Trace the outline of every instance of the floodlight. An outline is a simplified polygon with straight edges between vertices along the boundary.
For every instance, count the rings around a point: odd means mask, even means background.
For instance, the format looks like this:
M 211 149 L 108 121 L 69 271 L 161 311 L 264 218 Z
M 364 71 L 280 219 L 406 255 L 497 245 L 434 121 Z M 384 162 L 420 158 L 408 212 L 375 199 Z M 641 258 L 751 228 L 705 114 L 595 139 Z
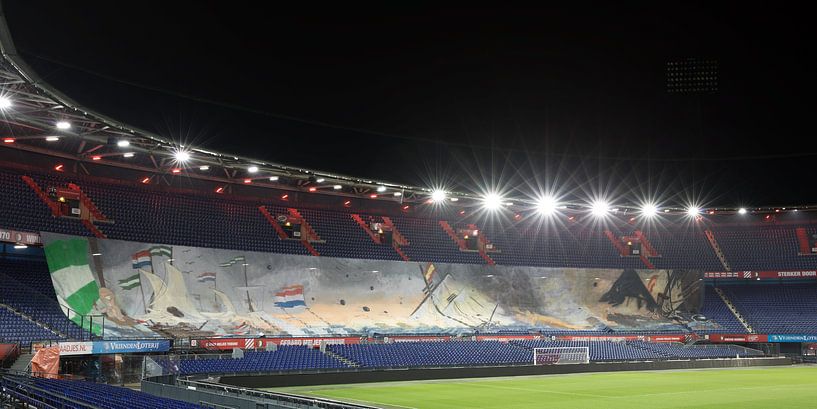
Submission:
M 134 157 L 135 153 L 133 152 L 127 152 L 123 154 L 123 157 L 127 158 L 131 158 Z
M 71 126 L 70 122 L 66 121 L 59 121 L 55 124 L 57 129 L 66 130 L 71 128 Z
M 381 193 L 386 191 L 386 187 L 384 186 L 378 186 L 377 188 L 377 192 L 381 192 Z
M 269 180 L 272 181 L 278 181 L 279 179 L 279 177 L 277 176 L 273 176 L 269 177 Z
M 334 185 L 333 188 L 334 190 L 338 190 L 342 189 L 342 185 Z
M 4 110 L 10 108 L 12 105 L 12 100 L 7 97 L 4 96 L 0 97 L 0 109 Z
M 658 209 L 656 205 L 652 203 L 647 203 L 642 206 L 641 210 L 641 214 L 648 218 L 654 217 L 658 212 Z
M 551 215 L 556 211 L 557 207 L 557 203 L 554 197 L 548 196 L 540 198 L 537 202 L 537 210 L 540 214 L 545 215 Z
M 498 194 L 494 193 L 489 193 L 484 196 L 483 201 L 483 207 L 488 210 L 495 210 L 500 208 L 502 204 L 502 198 Z
M 432 192 L 431 197 L 432 201 L 438 203 L 444 201 L 446 198 L 446 192 L 442 190 L 438 189 L 437 189 Z
M 120 147 L 126 147 L 130 146 L 130 141 L 126 139 L 122 139 L 118 141 L 117 142 L 117 146 Z
M 594 216 L 599 217 L 604 217 L 609 211 L 609 204 L 603 200 L 599 200 L 592 203 L 591 208 L 591 212 Z
M 692 217 L 698 216 L 700 212 L 700 208 L 696 206 L 692 206 L 687 209 L 687 214 Z
M 742 215 L 747 213 L 747 209 L 745 208 L 740 208 L 738 211 L 739 214 L 743 214 Z
M 326 180 L 323 178 L 318 178 L 316 181 L 316 183 L 322 183 Z
M 251 166 L 246 170 L 250 173 L 257 173 L 259 170 L 258 166 Z
M 191 156 L 189 152 L 184 150 L 178 150 L 174 152 L 174 157 L 177 162 L 183 163 L 189 160 L 190 160 Z
M 45 139 L 46 141 L 51 142 L 59 141 L 59 137 L 55 136 L 47 136 Z

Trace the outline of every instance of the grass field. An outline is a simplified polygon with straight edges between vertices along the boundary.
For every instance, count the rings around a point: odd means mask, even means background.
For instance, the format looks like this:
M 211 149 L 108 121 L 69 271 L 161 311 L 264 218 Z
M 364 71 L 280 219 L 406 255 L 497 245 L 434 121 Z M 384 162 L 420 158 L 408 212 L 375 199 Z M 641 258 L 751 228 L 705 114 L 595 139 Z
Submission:
M 628 408 L 668 409 L 673 408 L 715 408 L 719 409 L 740 408 L 817 408 L 817 366 L 797 366 L 736 369 L 628 372 L 494 378 L 379 383 L 281 388 L 275 390 L 359 403 L 386 408 L 581 408 L 603 409 Z

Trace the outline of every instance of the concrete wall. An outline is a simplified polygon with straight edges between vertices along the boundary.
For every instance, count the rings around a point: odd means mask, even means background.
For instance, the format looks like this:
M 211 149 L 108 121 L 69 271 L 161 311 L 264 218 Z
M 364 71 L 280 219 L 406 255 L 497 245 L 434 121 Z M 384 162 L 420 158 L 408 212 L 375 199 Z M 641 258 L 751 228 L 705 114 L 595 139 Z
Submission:
M 696 360 L 643 362 L 599 363 L 568 365 L 521 366 L 509 367 L 436 368 L 432 369 L 376 370 L 369 370 L 350 372 L 240 376 L 222 376 L 220 382 L 229 385 L 254 388 L 361 383 L 395 381 L 470 378 L 507 376 L 536 375 L 599 372 L 679 369 L 725 368 L 790 365 L 792 361 L 788 358 L 749 358 L 743 359 Z

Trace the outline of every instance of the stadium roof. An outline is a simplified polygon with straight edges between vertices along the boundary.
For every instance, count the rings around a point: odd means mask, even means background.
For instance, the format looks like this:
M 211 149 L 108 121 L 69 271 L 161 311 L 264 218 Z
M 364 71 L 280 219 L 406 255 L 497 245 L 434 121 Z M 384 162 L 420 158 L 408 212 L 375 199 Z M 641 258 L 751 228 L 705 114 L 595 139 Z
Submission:
M 4 133 L 2 146 L 45 155 L 76 163 L 83 172 L 92 173 L 84 164 L 91 163 L 129 169 L 150 174 L 152 180 L 174 177 L 189 177 L 227 186 L 249 184 L 253 186 L 415 203 L 423 203 L 432 199 L 434 187 L 418 187 L 280 164 L 233 154 L 213 151 L 200 146 L 189 146 L 101 114 L 80 104 L 51 86 L 26 63 L 17 52 L 0 5 L 0 49 L 4 58 L 0 62 L 0 97 L 10 105 L 1 111 L 0 122 Z M 483 206 L 495 201 L 502 207 L 517 211 L 534 210 L 542 204 L 534 197 L 508 197 L 490 193 L 446 192 L 443 200 L 457 199 L 456 206 Z M 581 199 L 576 198 L 558 203 L 561 208 L 593 212 L 607 198 Z M 610 204 L 610 211 L 640 212 L 645 210 L 637 197 L 625 203 Z M 687 213 L 699 204 L 690 203 L 660 204 L 660 211 L 672 214 Z M 759 213 L 787 210 L 817 210 L 817 206 L 766 206 L 747 209 Z M 699 212 L 745 213 L 744 208 L 710 208 L 701 203 Z M 179 152 L 190 156 L 180 161 Z

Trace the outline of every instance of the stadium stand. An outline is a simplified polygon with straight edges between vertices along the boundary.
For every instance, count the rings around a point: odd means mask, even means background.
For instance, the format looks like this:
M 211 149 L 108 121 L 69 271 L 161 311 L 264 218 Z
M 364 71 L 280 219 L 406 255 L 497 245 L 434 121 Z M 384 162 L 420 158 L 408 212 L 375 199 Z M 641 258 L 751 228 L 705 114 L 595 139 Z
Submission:
M 129 389 L 90 382 L 26 377 L 6 375 L 1 379 L 5 392 L 23 402 L 30 403 L 33 407 L 66 408 L 84 408 L 89 407 L 103 409 L 150 409 L 157 408 L 180 409 L 191 409 L 203 407 L 198 405 L 175 400 L 162 398 Z
M 284 346 L 275 351 L 254 352 L 249 350 L 243 358 L 217 359 L 191 359 L 179 361 L 177 370 L 179 374 L 222 373 L 260 373 L 317 370 L 337 370 L 357 367 L 374 369 L 397 368 L 528 365 L 533 362 L 533 348 L 558 347 L 589 347 L 591 362 L 600 362 L 683 359 L 707 359 L 763 356 L 762 352 L 732 345 L 704 346 L 689 346 L 678 343 L 657 343 L 638 341 L 562 341 L 526 340 L 509 342 L 487 341 L 412 342 L 355 344 L 349 345 L 327 345 L 327 353 L 301 346 Z
M 718 324 L 718 328 L 710 330 L 700 330 L 697 332 L 722 332 L 739 334 L 740 333 L 747 333 L 746 329 L 729 309 L 725 303 L 715 291 L 713 286 L 706 285 L 705 288 L 704 302 L 701 312 L 706 318 Z
M 244 358 L 230 359 L 205 359 L 183 360 L 178 363 L 180 373 L 188 374 L 201 373 L 261 372 L 301 371 L 305 370 L 349 368 L 346 364 L 337 359 L 318 350 L 301 346 L 281 346 L 275 351 L 246 351 Z
M 721 288 L 749 322 L 754 330 L 759 333 L 782 334 L 812 334 L 817 332 L 817 284 L 787 284 L 785 285 L 765 285 L 761 286 L 741 285 L 722 286 Z
M 263 204 L 272 215 L 288 214 L 287 208 L 268 204 L 252 198 L 227 198 L 212 194 L 161 190 L 150 186 L 77 175 L 72 176 L 2 170 L 0 174 L 0 186 L 12 194 L 0 206 L 0 211 L 8 215 L 4 227 L 32 231 L 49 231 L 67 234 L 89 236 L 90 232 L 77 220 L 52 217 L 48 208 L 20 178 L 28 175 L 43 188 L 77 183 L 113 223 L 97 223 L 97 227 L 110 238 L 143 242 L 307 255 L 309 251 L 297 240 L 281 240 L 257 208 Z M 510 228 L 493 222 L 483 228 L 498 250 L 489 254 L 499 264 L 507 265 L 586 268 L 646 268 L 638 257 L 622 257 L 608 239 L 601 228 L 571 227 L 549 228 L 538 223 L 523 221 Z M 713 228 L 723 251 L 735 269 L 750 270 L 817 267 L 817 257 L 799 257 L 795 226 L 755 226 L 718 228 Z M 349 212 L 337 210 L 298 209 L 325 242 L 313 244 L 321 255 L 362 259 L 401 260 L 399 254 L 390 246 L 375 243 L 353 220 Z M 721 272 L 723 268 L 701 229 L 679 225 L 643 232 L 660 256 L 650 258 L 656 268 L 682 268 Z M 391 216 L 393 223 L 411 244 L 401 248 L 411 260 L 471 264 L 486 264 L 476 251 L 462 251 L 434 218 Z M 617 236 L 633 235 L 632 228 L 606 226 Z

